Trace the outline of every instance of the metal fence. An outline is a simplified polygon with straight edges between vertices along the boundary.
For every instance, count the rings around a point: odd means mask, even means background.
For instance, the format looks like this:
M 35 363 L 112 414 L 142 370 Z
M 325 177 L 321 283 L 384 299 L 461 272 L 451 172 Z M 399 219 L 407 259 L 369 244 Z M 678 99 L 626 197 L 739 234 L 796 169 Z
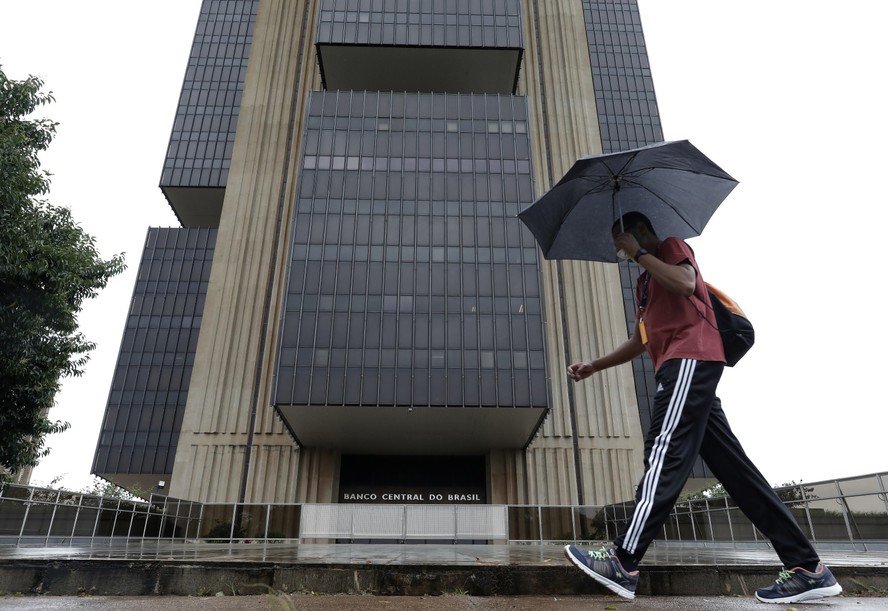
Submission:
M 632 502 L 605 506 L 473 505 L 207 504 L 153 495 L 146 501 L 113 498 L 60 490 L 7 484 L 0 487 L 0 545 L 93 545 L 120 540 L 243 543 L 277 541 L 305 542 L 310 541 L 351 542 L 376 540 L 409 541 L 527 543 L 610 540 L 629 522 Z M 787 486 L 775 490 L 812 541 L 850 544 L 864 550 L 869 545 L 888 542 L 888 472 L 863 476 Z M 729 497 L 711 497 L 678 502 L 658 538 L 663 541 L 728 543 L 765 541 Z

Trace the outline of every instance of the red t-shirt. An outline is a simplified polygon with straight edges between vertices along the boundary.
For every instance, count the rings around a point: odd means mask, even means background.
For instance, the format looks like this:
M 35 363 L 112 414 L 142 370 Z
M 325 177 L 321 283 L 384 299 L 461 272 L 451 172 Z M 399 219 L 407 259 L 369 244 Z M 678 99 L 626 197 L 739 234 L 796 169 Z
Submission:
M 707 290 L 694 257 L 692 249 L 681 239 L 670 237 L 661 242 L 655 256 L 668 264 L 675 265 L 688 262 L 696 272 L 696 287 L 693 295 L 689 297 L 669 293 L 645 272 L 639 278 L 637 284 L 637 304 L 641 304 L 645 281 L 647 283 L 647 297 L 643 320 L 648 341 L 645 346 L 654 363 L 655 371 L 667 360 L 678 358 L 688 358 L 705 361 L 725 362 L 723 346 L 713 312 L 709 304 Z M 641 313 L 637 311 L 637 320 L 642 320 Z

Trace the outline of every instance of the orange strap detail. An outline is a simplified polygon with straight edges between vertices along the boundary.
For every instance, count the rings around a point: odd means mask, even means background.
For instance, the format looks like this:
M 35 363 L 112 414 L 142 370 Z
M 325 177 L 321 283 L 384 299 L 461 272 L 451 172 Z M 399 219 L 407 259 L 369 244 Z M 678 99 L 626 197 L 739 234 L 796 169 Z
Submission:
M 706 287 L 723 303 L 728 310 L 736 314 L 738 314 L 746 318 L 746 315 L 737 303 L 725 293 L 707 282 L 705 282 Z

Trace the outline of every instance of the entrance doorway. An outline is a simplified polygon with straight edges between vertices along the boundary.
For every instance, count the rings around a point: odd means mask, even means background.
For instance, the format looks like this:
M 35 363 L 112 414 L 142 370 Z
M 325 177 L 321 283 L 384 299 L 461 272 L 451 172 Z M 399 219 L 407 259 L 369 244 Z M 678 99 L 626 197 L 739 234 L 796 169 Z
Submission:
M 342 455 L 338 501 L 342 503 L 421 504 L 482 504 L 487 502 L 485 457 L 481 456 L 404 456 Z

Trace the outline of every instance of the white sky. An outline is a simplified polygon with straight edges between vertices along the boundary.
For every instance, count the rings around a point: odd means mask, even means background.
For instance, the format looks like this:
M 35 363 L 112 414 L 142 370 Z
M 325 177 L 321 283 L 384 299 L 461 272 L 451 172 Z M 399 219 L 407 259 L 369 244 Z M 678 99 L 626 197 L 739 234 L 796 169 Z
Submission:
M 888 418 L 881 384 L 883 347 L 888 337 L 881 315 L 883 293 L 874 276 L 882 261 L 888 198 L 877 184 L 888 161 L 883 145 L 888 139 L 882 90 L 888 55 L 888 3 L 877 0 L 733 0 L 639 0 L 666 140 L 688 139 L 741 182 L 699 237 L 692 240 L 705 278 L 734 296 L 755 324 L 757 345 L 736 368 L 727 370 L 719 389 L 727 414 L 749 454 L 772 483 L 818 480 L 888 471 L 888 454 L 881 447 Z M 44 484 L 61 475 L 61 484 L 76 490 L 92 482 L 89 473 L 147 227 L 176 225 L 176 220 L 157 186 L 200 4 L 200 0 L 156 0 L 138 3 L 114 0 L 0 0 L 0 63 L 9 78 L 42 77 L 57 101 L 39 113 L 61 123 L 57 138 L 42 159 L 44 169 L 54 174 L 50 202 L 71 207 L 76 220 L 95 238 L 104 257 L 125 251 L 129 268 L 81 313 L 81 330 L 99 345 L 81 378 L 66 380 L 51 417 L 72 422 L 71 430 L 48 439 L 52 452 L 35 471 L 33 483 Z

